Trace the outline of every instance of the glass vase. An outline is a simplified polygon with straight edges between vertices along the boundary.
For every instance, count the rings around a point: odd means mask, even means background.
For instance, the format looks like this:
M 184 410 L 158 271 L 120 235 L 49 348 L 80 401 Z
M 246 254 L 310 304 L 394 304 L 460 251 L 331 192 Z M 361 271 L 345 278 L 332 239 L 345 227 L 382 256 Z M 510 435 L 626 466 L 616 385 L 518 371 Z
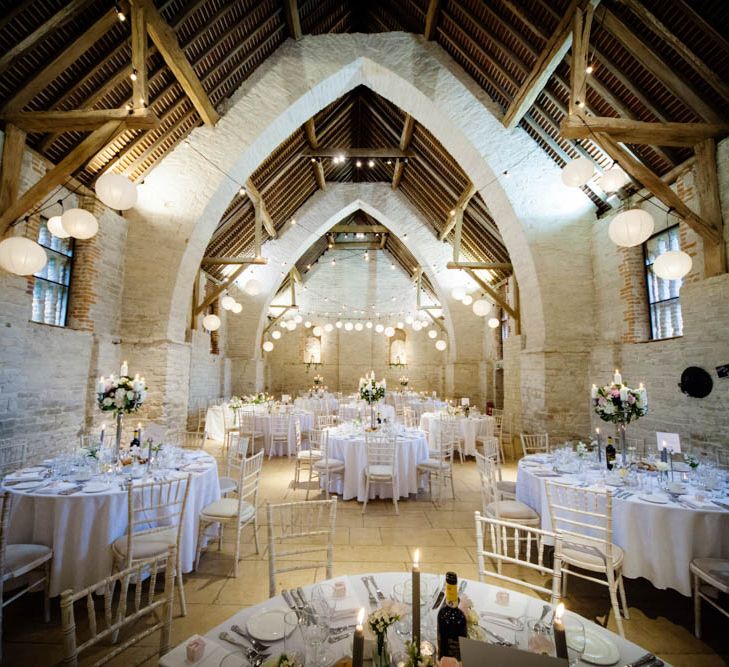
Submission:
M 376 646 L 373 648 L 372 659 L 372 663 L 373 667 L 391 667 L 391 658 L 389 646 L 386 633 L 377 636 Z
M 116 416 L 116 424 L 115 445 L 113 453 L 113 464 L 118 465 L 120 461 L 121 441 L 122 437 L 123 421 L 123 412 L 118 412 Z
M 376 420 L 374 403 L 370 403 L 370 410 L 371 424 L 370 426 L 372 431 L 375 431 L 377 426 L 376 425 Z

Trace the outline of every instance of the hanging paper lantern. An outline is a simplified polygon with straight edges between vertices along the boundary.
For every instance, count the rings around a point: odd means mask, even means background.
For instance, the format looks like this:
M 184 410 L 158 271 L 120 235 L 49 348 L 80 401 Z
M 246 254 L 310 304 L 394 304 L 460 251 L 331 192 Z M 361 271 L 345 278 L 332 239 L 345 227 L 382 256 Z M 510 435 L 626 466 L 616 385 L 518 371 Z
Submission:
M 17 236 L 8 238 L 0 242 L 0 267 L 9 272 L 18 275 L 31 275 L 40 271 L 47 264 L 47 256 L 45 250 L 36 242 L 24 237 Z
M 608 194 L 616 192 L 630 181 L 627 175 L 618 165 L 615 165 L 606 171 L 599 180 L 599 184 L 603 191 Z
M 491 309 L 491 303 L 487 300 L 482 298 L 475 301 L 472 306 L 472 309 L 475 314 L 480 317 L 484 317 L 488 314 Z
M 271 337 L 276 340 L 280 339 L 282 335 L 280 330 L 276 329 L 271 332 Z
M 315 326 L 312 331 L 313 335 L 317 337 L 321 337 L 323 333 L 323 330 L 321 326 Z
M 236 302 L 232 296 L 226 295 L 221 300 L 221 307 L 226 310 L 232 310 Z
M 566 164 L 561 173 L 562 180 L 565 185 L 571 187 L 580 187 L 586 184 L 590 179 L 594 172 L 594 165 L 591 160 L 583 156 Z
M 262 346 L 264 351 L 269 352 L 270 352 L 274 349 L 274 345 L 273 342 L 269 341 L 265 341 Z
M 689 273 L 692 267 L 692 259 L 688 254 L 682 251 L 673 250 L 665 252 L 656 259 L 652 266 L 654 273 L 661 278 L 668 280 L 676 280 L 682 278 Z
M 354 329 L 357 331 L 362 331 L 364 327 L 362 323 L 361 322 L 357 322 L 354 326 Z
M 294 317 L 294 321 L 298 324 L 300 324 L 303 322 L 303 318 L 301 315 L 297 315 Z
M 437 337 L 438 333 L 436 329 L 431 329 L 428 331 L 428 335 L 430 339 L 434 339 Z
M 447 344 L 445 340 L 439 339 L 441 340 L 436 341 L 435 345 L 436 349 L 440 351 L 444 351 L 447 347 Z
M 249 295 L 254 296 L 260 294 L 262 287 L 261 283 L 255 279 L 251 279 L 246 282 L 244 287 L 244 291 Z
M 353 327 L 354 328 L 352 323 L 350 322 L 346 322 L 344 326 L 344 329 L 347 331 L 352 331 Z
M 375 326 L 375 329 L 376 333 L 383 333 L 383 332 L 385 329 L 383 325 L 379 323 Z
M 304 322 L 304 327 L 308 329 L 312 327 L 312 323 L 308 320 Z
M 367 329 L 371 329 L 373 328 L 373 324 L 371 321 L 367 321 L 365 325 Z
M 469 306 L 473 303 L 473 299 L 470 295 L 466 294 L 466 296 L 465 294 L 461 300 L 461 301 L 465 306 Z
M 608 231 L 611 240 L 617 245 L 623 247 L 631 247 L 639 245 L 643 243 L 652 235 L 654 228 L 654 220 L 650 213 L 638 208 L 623 211 L 619 213 L 614 217 L 609 226 Z
M 212 332 L 218 330 L 221 325 L 221 320 L 217 315 L 213 314 L 209 314 L 204 317 L 202 321 L 203 327 L 207 330 Z
M 393 327 L 389 326 L 384 330 L 385 336 L 389 337 L 393 337 L 395 334 L 395 330 Z
M 452 290 L 451 295 L 454 299 L 459 301 L 462 300 L 465 295 L 465 289 L 461 287 L 457 287 Z
M 117 211 L 121 211 L 126 210 L 134 206 L 137 200 L 137 186 L 124 176 L 113 172 L 107 172 L 97 179 L 95 186 L 96 194 L 101 201 L 110 208 Z
M 421 321 L 414 321 L 412 327 L 414 331 L 420 331 L 423 327 L 423 325 L 419 322 Z
M 62 219 L 60 215 L 54 216 L 48 219 L 47 226 L 48 229 L 52 235 L 58 238 L 69 238 L 70 234 L 64 229 L 62 223 Z
M 341 329 L 343 325 L 344 324 L 340 321 L 337 321 L 335 324 L 336 328 Z
M 241 313 L 243 308 L 242 304 L 235 302 L 232 307 L 231 310 L 233 313 L 237 314 Z
M 412 324 L 414 320 L 412 316 L 410 315 L 408 315 L 407 317 L 406 315 L 405 322 L 408 324 Z
M 334 327 L 331 323 L 326 323 L 324 326 L 324 330 L 329 333 L 333 331 Z
M 493 317 L 495 318 L 490 318 L 487 323 L 490 328 L 494 329 L 500 326 L 500 319 Z
M 287 322 L 287 329 L 292 332 L 296 330 L 297 326 L 297 325 L 296 321 L 292 319 Z
M 62 226 L 69 235 L 77 239 L 84 240 L 91 238 L 98 232 L 99 225 L 97 220 L 93 214 L 83 209 L 77 208 L 73 208 L 64 212 L 62 216 Z
M 404 324 L 402 321 L 398 321 L 396 325 L 396 328 L 400 329 L 404 329 Z

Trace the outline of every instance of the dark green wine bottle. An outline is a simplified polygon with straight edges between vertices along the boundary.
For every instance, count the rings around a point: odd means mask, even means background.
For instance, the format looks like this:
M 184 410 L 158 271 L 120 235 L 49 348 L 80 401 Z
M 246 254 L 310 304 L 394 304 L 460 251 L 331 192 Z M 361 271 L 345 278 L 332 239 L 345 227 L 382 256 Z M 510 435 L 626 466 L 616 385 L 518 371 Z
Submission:
M 614 464 L 616 457 L 616 450 L 613 444 L 613 438 L 609 435 L 607 441 L 608 443 L 605 451 L 606 455 L 606 465 L 608 470 L 613 470 Z
M 467 637 L 467 622 L 465 614 L 458 606 L 457 574 L 453 572 L 446 572 L 445 601 L 439 611 L 437 621 L 437 632 L 438 654 L 439 658 L 446 657 L 453 657 L 460 661 L 460 652 L 459 637 Z

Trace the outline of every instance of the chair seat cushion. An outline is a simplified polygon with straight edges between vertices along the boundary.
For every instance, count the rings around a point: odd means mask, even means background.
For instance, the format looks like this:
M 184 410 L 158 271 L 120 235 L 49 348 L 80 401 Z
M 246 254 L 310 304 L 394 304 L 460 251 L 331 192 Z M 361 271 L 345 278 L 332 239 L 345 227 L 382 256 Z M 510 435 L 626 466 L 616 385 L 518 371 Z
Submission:
M 367 466 L 365 470 L 365 475 L 373 477 L 389 477 L 393 476 L 394 472 L 393 467 L 389 465 L 372 464 Z
M 690 566 L 690 571 L 694 574 L 698 575 L 704 582 L 725 593 L 729 593 L 729 560 L 725 559 L 705 558 L 699 558 L 691 561 Z
M 565 542 L 562 551 L 563 561 L 574 566 L 594 571 L 604 572 L 606 569 L 606 560 L 604 548 L 600 545 L 594 544 L 582 544 Z M 612 545 L 613 568 L 619 567 L 624 559 L 624 553 L 622 549 L 616 545 Z
M 314 463 L 314 468 L 318 470 L 344 470 L 344 462 L 340 460 L 336 459 L 320 459 Z
M 421 462 L 417 464 L 417 468 L 440 469 L 442 468 L 445 469 L 449 468 L 449 462 L 436 458 L 431 457 L 426 460 Z
M 302 450 L 297 453 L 297 458 L 301 460 L 306 460 L 321 459 L 322 455 L 321 450 L 311 449 L 313 450 Z
M 201 518 L 214 519 L 231 519 L 237 516 L 238 512 L 238 499 L 234 498 L 221 498 L 203 508 L 200 514 Z M 241 512 L 241 522 L 246 521 L 253 517 L 255 513 L 255 509 L 249 502 L 243 502 Z
M 502 492 L 514 495 L 516 494 L 516 482 L 512 481 L 503 480 L 501 481 L 497 481 L 496 485 L 498 490 Z
M 132 546 L 132 552 L 131 556 L 133 560 L 148 558 L 157 555 L 165 554 L 170 546 L 175 546 L 177 538 L 177 527 L 174 526 L 160 531 L 147 533 L 139 533 L 133 537 Z M 122 557 L 127 557 L 127 536 L 125 535 L 115 540 L 112 546 L 114 551 Z
M 527 505 L 519 501 L 511 500 L 506 500 L 490 503 L 486 508 L 487 515 L 506 520 L 538 520 L 539 516 L 534 510 Z
M 21 575 L 34 569 L 42 564 L 52 556 L 52 550 L 47 546 L 35 544 L 9 544 L 6 548 L 5 561 L 3 573 L 3 580 L 7 580 Z
M 233 478 L 224 476 L 219 478 L 219 486 L 221 495 L 232 492 L 236 490 L 238 486 L 238 481 Z

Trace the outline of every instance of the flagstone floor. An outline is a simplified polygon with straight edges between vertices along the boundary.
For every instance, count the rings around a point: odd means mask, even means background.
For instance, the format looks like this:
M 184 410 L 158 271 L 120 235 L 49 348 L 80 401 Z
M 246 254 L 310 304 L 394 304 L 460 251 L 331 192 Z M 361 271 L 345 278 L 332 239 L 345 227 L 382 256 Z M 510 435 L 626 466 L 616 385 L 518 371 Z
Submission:
M 456 501 L 446 500 L 437 508 L 425 496 L 400 502 L 400 516 L 394 514 L 391 501 L 371 501 L 363 517 L 360 504 L 355 501 L 338 503 L 334 575 L 384 571 L 407 571 L 415 545 L 422 548 L 422 570 L 441 573 L 449 569 L 455 570 L 460 577 L 477 578 L 474 544 L 473 512 L 480 507 L 479 482 L 475 463 L 471 461 L 464 464 L 455 463 Z M 707 608 L 704 613 L 704 639 L 699 641 L 692 634 L 692 601 L 674 592 L 657 590 L 644 580 L 627 580 L 626 586 L 631 618 L 625 622 L 626 637 L 677 666 L 710 667 L 729 664 L 729 637 L 726 620 Z M 184 576 L 189 614 L 181 618 L 176 602 L 172 638 L 173 646 L 195 633 L 203 634 L 243 607 L 263 601 L 268 597 L 268 570 L 265 547 L 265 526 L 261 532 L 262 554 L 255 554 L 250 529 L 244 534 L 243 559 L 238 579 L 233 577 L 232 545 L 228 543 L 220 553 L 216 546 L 203 554 L 199 571 Z M 41 666 L 57 664 L 62 654 L 63 641 L 58 600 L 53 600 L 51 624 L 43 624 L 41 596 L 34 594 L 25 596 L 4 609 L 3 649 L 4 664 Z M 265 460 L 260 490 L 260 503 L 303 500 L 305 491 L 292 489 L 293 463 L 286 459 Z M 603 618 L 610 605 L 605 587 L 571 578 L 566 602 L 567 607 L 589 618 Z M 139 647 L 132 649 L 112 663 L 118 665 L 156 665 L 156 659 L 145 659 L 152 651 L 158 636 L 153 634 Z M 282 587 L 310 583 L 325 576 L 323 569 L 315 572 L 293 573 L 282 578 Z M 505 477 L 513 479 L 517 470 L 513 465 L 505 468 Z M 81 619 L 83 610 L 79 608 L 76 615 Z M 615 629 L 612 617 L 608 627 Z

